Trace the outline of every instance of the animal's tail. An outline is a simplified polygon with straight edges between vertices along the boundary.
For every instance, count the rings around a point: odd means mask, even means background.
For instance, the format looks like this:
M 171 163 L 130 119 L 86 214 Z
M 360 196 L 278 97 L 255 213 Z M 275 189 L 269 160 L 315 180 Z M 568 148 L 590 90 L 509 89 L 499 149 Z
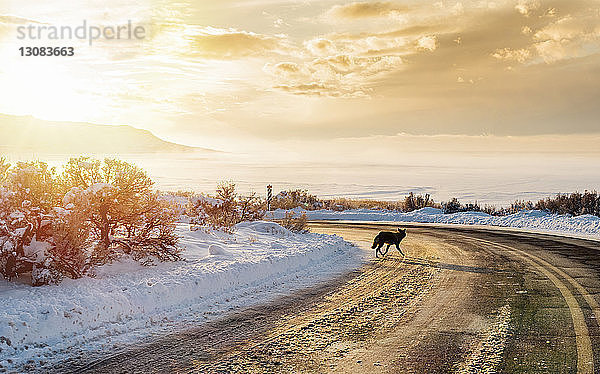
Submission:
M 378 237 L 375 237 L 372 247 L 372 249 L 375 249 L 377 247 L 378 243 Z

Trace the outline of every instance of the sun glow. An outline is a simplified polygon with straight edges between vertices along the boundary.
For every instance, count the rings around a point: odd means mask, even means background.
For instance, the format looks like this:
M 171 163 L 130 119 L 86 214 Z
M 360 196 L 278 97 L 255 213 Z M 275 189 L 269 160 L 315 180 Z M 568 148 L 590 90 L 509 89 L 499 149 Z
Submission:
M 100 98 L 94 96 L 79 77 L 72 64 L 67 65 L 56 62 L 42 61 L 36 59 L 18 61 L 9 61 L 3 65 L 0 78 L 5 86 L 11 88 L 0 91 L 0 99 L 4 108 L 9 109 L 10 114 L 30 114 L 48 120 L 59 120 L 76 121 L 85 118 L 92 118 L 97 116 L 102 105 Z

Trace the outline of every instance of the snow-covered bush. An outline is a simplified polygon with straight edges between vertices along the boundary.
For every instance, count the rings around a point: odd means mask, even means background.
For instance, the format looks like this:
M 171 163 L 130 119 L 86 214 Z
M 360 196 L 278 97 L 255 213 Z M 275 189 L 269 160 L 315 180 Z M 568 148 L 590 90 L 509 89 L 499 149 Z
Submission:
M 174 232 L 179 209 L 152 189 L 153 182 L 142 169 L 121 160 L 106 159 L 102 162 L 85 158 L 79 158 L 68 161 L 61 179 L 64 190 L 68 190 L 64 199 L 65 204 L 74 206 L 77 210 L 84 213 L 86 220 L 91 224 L 91 236 L 96 244 L 92 254 L 92 262 L 97 266 L 111 261 L 123 253 L 132 254 L 134 258 L 148 260 L 153 257 L 162 261 L 178 260 L 181 249 L 177 245 L 177 237 Z
M 0 188 L 0 273 L 9 280 L 23 273 L 31 271 L 43 258 L 44 247 L 43 242 L 50 237 L 52 207 L 57 197 L 55 187 L 55 172 L 44 163 L 37 161 L 36 162 L 18 163 L 13 168 L 2 166 L 2 184 Z
M 221 182 L 217 187 L 216 193 L 214 197 L 199 196 L 193 201 L 189 210 L 192 224 L 208 226 L 212 228 L 229 232 L 233 231 L 233 226 L 243 221 L 252 221 L 261 220 L 265 213 L 265 204 L 259 197 L 254 194 L 247 196 L 241 196 L 237 194 L 235 184 L 231 182 Z
M 95 266 L 107 263 L 125 253 L 144 263 L 149 263 L 153 260 L 170 261 L 179 259 L 178 237 L 175 233 L 175 223 L 180 213 L 178 209 L 152 189 L 153 183 L 143 170 L 122 161 L 108 159 L 103 162 L 79 157 L 68 162 L 62 175 L 57 178 L 55 170 L 41 161 L 20 163 L 11 167 L 0 158 L 0 274 L 10 280 L 24 273 L 31 273 L 32 285 L 39 285 L 58 282 L 64 277 L 79 278 L 89 273 Z
M 52 217 L 51 235 L 48 241 L 50 245 L 46 252 L 46 257 L 43 268 L 47 269 L 52 276 L 52 282 L 57 282 L 63 276 L 68 276 L 69 278 L 76 279 L 81 277 L 88 273 L 93 264 L 89 260 L 89 249 L 93 241 L 90 235 L 91 230 L 91 226 L 86 219 L 86 211 L 77 209 L 73 206 L 69 204 L 68 209 L 60 208 L 55 208 Z M 44 283 L 42 279 L 39 283 Z

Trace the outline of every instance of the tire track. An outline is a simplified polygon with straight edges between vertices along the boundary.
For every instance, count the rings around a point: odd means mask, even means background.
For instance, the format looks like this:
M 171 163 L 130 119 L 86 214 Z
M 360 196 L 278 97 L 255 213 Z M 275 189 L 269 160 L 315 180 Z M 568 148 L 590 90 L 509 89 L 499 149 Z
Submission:
M 323 371 L 324 367 L 319 355 L 341 341 L 357 342 L 366 340 L 374 333 L 396 323 L 406 312 L 406 308 L 430 289 L 427 281 L 438 272 L 423 267 L 403 265 L 396 259 L 391 257 L 391 261 L 376 263 L 371 270 L 339 290 L 315 310 L 303 315 L 288 319 L 267 337 L 257 342 L 236 347 L 235 351 L 219 358 L 218 362 L 195 361 L 194 366 L 187 371 L 192 373 L 207 372 L 223 373 L 228 372 L 274 372 Z M 301 353 L 304 358 L 299 360 L 297 355 Z M 338 354 L 345 353 L 343 347 Z

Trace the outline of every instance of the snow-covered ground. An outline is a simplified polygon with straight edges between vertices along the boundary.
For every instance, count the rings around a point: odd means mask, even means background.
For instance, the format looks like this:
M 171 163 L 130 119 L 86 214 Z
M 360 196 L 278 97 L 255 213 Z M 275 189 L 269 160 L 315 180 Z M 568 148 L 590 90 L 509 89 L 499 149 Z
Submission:
M 58 286 L 31 287 L 25 284 L 13 284 L 0 279 L 0 297 L 3 304 L 0 310 L 0 368 L 10 371 L 17 370 L 28 362 L 34 366 L 45 365 L 77 352 L 110 352 L 128 343 L 216 318 L 233 309 L 270 300 L 278 296 L 316 283 L 360 265 L 364 259 L 364 252 L 339 237 L 313 233 L 295 234 L 272 222 L 238 223 L 234 235 L 218 232 L 190 231 L 187 224 L 180 224 L 177 229 L 183 237 L 185 262 L 164 263 L 154 267 L 144 267 L 131 260 L 126 260 L 99 268 L 95 277 L 64 281 Z
M 113 352 L 132 342 L 180 329 L 216 318 L 231 310 L 270 300 L 276 297 L 314 284 L 356 267 L 364 261 L 365 253 L 339 237 L 312 233 L 295 234 L 272 222 L 239 223 L 233 235 L 217 231 L 190 231 L 188 224 L 179 223 L 178 230 L 186 249 L 183 253 L 184 261 L 144 267 L 128 259 L 97 269 L 95 277 L 76 280 L 66 280 L 58 286 L 31 287 L 25 283 L 10 283 L 0 279 L 0 297 L 3 303 L 0 309 L 0 370 L 20 371 L 27 362 L 36 368 L 84 351 L 90 357 L 99 352 Z M 438 209 L 426 208 L 409 213 L 363 210 L 306 212 L 309 218 L 315 220 L 338 220 L 412 222 L 498 226 L 600 239 L 600 218 L 593 216 L 574 217 L 553 215 L 538 211 L 526 211 L 500 218 L 476 212 L 445 214 Z M 275 211 L 274 218 L 283 217 L 284 211 Z
M 440 209 L 430 208 L 425 208 L 416 211 L 405 213 L 377 210 L 369 210 L 365 209 L 341 211 L 341 212 L 325 210 L 311 211 L 305 211 L 301 209 L 294 209 L 297 214 L 306 213 L 308 218 L 312 220 L 337 220 L 370 221 L 411 222 L 447 224 L 480 225 L 516 228 L 531 231 L 559 234 L 577 237 L 600 239 L 600 217 L 585 215 L 574 217 L 567 215 L 556 215 L 537 210 L 525 211 L 506 216 L 493 216 L 480 212 L 468 212 L 449 214 L 444 214 Z M 282 218 L 286 211 L 278 210 L 273 213 L 275 218 Z

